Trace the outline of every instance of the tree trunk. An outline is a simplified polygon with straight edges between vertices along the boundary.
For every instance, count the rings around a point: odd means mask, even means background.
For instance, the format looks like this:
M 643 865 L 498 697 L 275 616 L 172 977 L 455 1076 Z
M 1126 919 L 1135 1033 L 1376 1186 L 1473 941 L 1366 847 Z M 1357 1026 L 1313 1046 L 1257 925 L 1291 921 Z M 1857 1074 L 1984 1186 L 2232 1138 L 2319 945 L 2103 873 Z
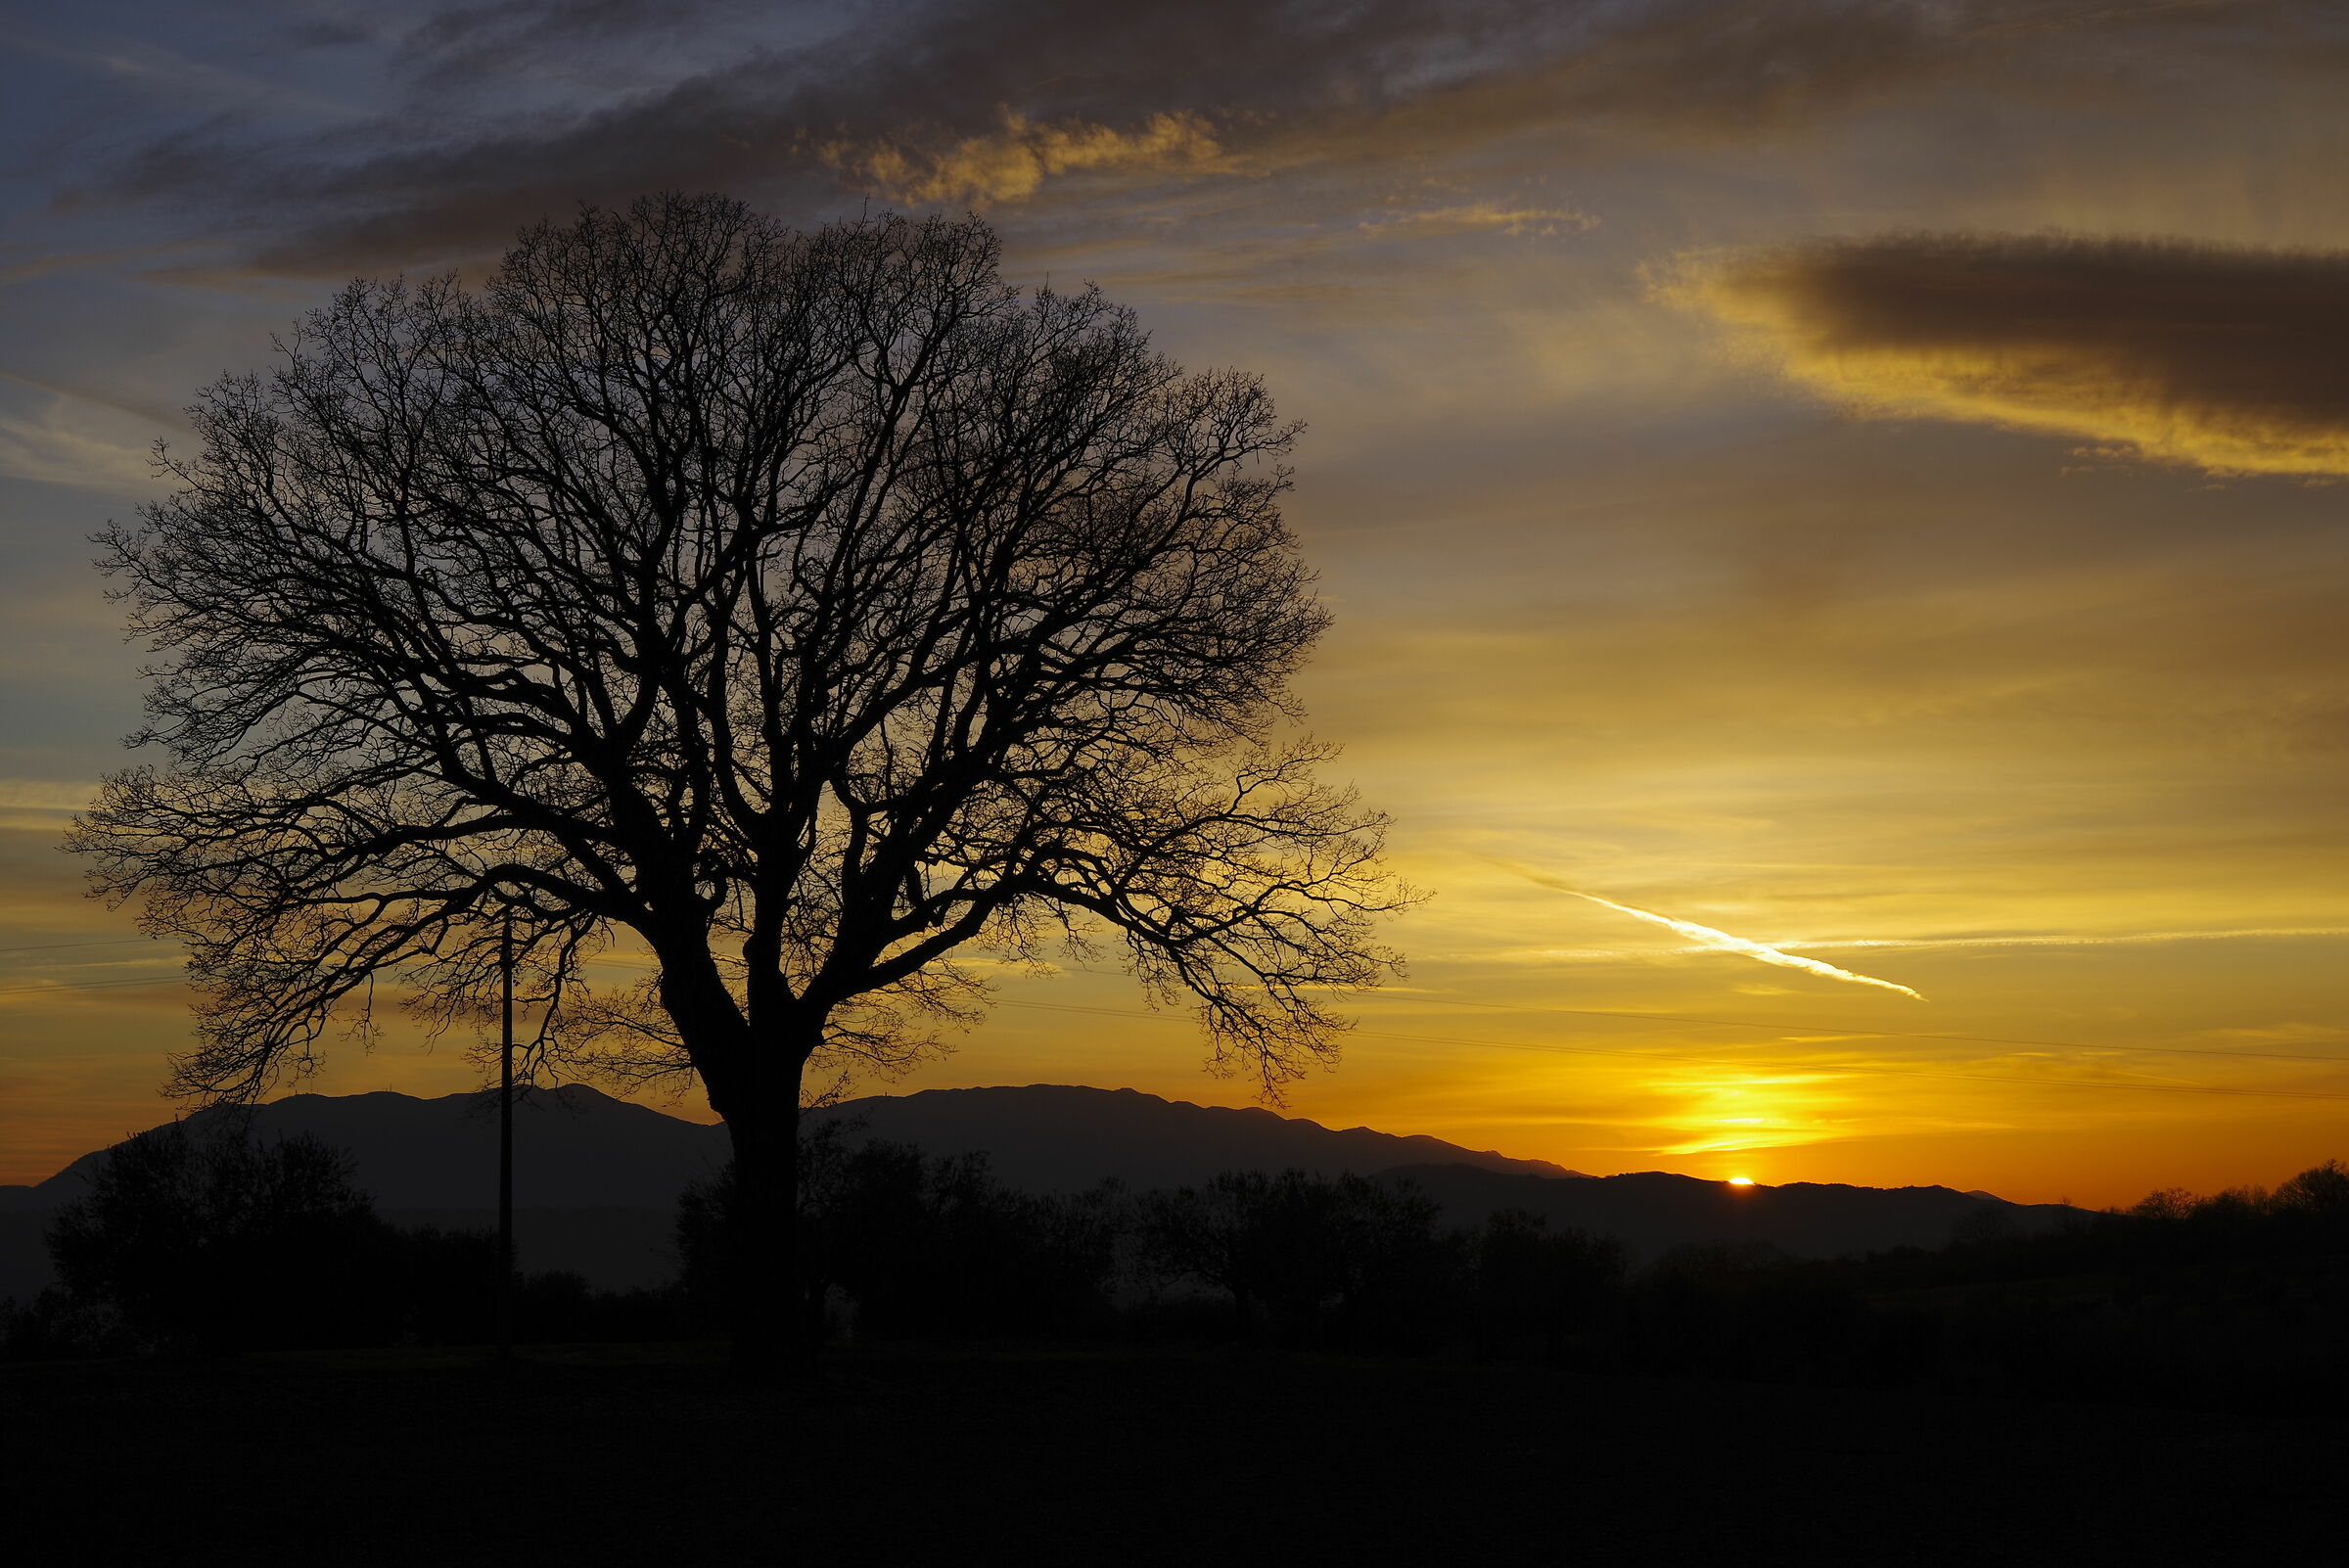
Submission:
M 812 1362 L 819 1326 L 803 1308 L 798 1253 L 798 1107 L 796 1094 L 773 1103 L 752 1096 L 748 1102 L 723 1107 L 734 1151 L 734 1190 L 727 1250 L 729 1337 L 736 1365 L 762 1374 L 801 1369 Z
M 662 959 L 661 999 L 700 1071 L 713 1108 L 725 1120 L 733 1151 L 733 1193 L 726 1224 L 725 1278 L 728 1330 L 736 1365 L 757 1375 L 795 1371 L 811 1365 L 815 1348 L 801 1302 L 798 1130 L 800 1084 L 808 1050 L 790 1051 L 772 1027 L 753 1033 L 697 938 L 676 943 L 673 955 L 653 943 Z

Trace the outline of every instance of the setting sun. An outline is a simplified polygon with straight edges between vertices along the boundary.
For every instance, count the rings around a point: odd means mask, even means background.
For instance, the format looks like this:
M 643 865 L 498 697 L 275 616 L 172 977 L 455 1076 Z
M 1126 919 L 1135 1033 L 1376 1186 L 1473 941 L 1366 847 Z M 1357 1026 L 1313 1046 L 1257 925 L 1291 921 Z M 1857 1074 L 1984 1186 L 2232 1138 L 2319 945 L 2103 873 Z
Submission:
M 38 7 L 57 36 L 0 58 L 11 111 L 91 116 L 7 190 L 0 370 L 0 1186 L 36 1184 L 131 1129 L 167 1121 L 164 1056 L 197 1046 L 184 953 L 96 901 L 57 842 L 142 727 L 138 654 L 90 566 L 92 529 L 172 492 L 149 448 L 201 449 L 183 407 L 212 375 L 272 365 L 269 335 L 353 278 L 484 273 L 528 222 L 666 190 L 738 197 L 778 224 L 983 211 L 1005 286 L 1096 282 L 1173 362 L 1239 369 L 1303 432 L 1278 508 L 1335 621 L 1277 696 L 1346 751 L 1327 775 L 1386 820 L 1389 869 L 1429 892 L 1375 940 L 1410 960 L 1410 984 L 1328 1000 L 1354 1023 L 1340 1070 L 1288 1084 L 1290 1111 L 1591 1173 L 1696 1173 L 1750 1152 L 1784 1183 L 1917 1185 L 2126 1207 L 2152 1190 L 2270 1183 L 2337 1155 L 2349 1030 L 2337 979 L 2349 919 L 2337 709 L 2349 410 L 2332 377 L 2349 281 L 2349 186 L 2325 172 L 2349 124 L 2333 43 L 2287 49 L 2237 13 L 2331 38 L 2338 3 L 2076 6 L 2052 0 L 1652 0 L 1618 6 L 1153 7 L 949 4 L 672 8 L 395 1 L 315 42 L 309 21 L 222 32 L 209 7 Z M 967 953 L 995 1000 L 856 1092 L 1058 1084 L 1249 1106 L 1258 1077 L 1201 1078 L 1210 1046 L 1183 1006 L 1154 1012 L 1120 965 Z M 472 1091 L 480 1062 L 428 1044 L 429 1019 L 378 1008 L 379 1048 L 322 1052 L 316 1093 Z M 1738 18 L 1767 72 L 1727 66 L 1711 16 Z M 258 0 L 237 15 L 326 15 L 312 0 Z M 1035 14 L 1057 63 L 1031 70 L 1026 21 Z M 119 68 L 127 37 L 180 65 Z M 541 59 L 519 101 L 501 71 Z M 612 963 L 615 996 L 652 973 Z M 714 1123 L 698 1091 L 664 1104 Z
M 1 1 L 0 366 L 0 1454 L 8 1561 L 654 1559 L 922 1561 L 1012 1533 L 1034 1561 L 1527 1561 L 1572 1539 L 1669 1561 L 2290 1562 L 2340 1550 L 2349 1353 L 2349 0 L 375 0 Z M 448 1484 L 584 1451 L 624 1456 L 626 1489 L 540 1463 L 523 1488 Z

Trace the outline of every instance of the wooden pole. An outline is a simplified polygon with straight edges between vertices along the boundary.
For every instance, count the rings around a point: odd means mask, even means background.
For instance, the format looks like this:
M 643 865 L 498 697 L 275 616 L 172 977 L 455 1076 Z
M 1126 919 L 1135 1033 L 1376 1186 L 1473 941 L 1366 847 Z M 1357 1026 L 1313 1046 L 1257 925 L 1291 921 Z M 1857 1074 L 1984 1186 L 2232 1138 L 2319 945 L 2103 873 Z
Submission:
M 498 1235 L 498 1271 L 496 1297 L 497 1359 L 502 1362 L 513 1359 L 515 1324 L 515 1250 L 513 1228 L 514 959 L 511 912 L 505 916 L 500 947 L 502 1022 L 499 1119 Z

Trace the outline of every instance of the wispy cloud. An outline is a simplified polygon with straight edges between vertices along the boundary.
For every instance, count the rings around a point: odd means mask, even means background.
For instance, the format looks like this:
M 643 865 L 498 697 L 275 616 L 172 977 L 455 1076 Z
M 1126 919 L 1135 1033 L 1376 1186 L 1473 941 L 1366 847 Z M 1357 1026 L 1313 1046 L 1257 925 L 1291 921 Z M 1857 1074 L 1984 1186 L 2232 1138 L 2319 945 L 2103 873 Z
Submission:
M 2349 939 L 2349 927 L 2265 927 L 2091 935 L 2042 934 L 1865 939 L 1786 940 L 1773 945 L 1790 954 L 1829 950 L 1905 950 L 2047 948 L 2058 949 L 2233 941 L 2308 941 Z M 1603 947 L 1500 947 L 1442 955 L 1490 962 L 1544 964 L 1571 963 L 1615 964 L 1664 961 L 1675 956 L 1719 949 L 1718 944 L 1704 943 L 1689 947 L 1661 949 Z M 1742 985 L 1736 989 L 1747 994 L 1782 994 L 1781 988 Z
M 2349 927 L 2292 927 L 2176 931 L 2092 935 L 2053 934 L 1798 941 L 1782 943 L 1782 946 L 1807 950 L 1881 948 L 1890 949 L 1972 947 L 2059 947 L 2146 945 L 2203 941 L 2326 939 L 2349 937 Z
M 155 488 L 151 442 L 161 432 L 154 424 L 82 396 L 51 392 L 39 408 L 21 414 L 0 409 L 0 474 L 46 484 L 135 495 Z
M 1735 953 L 1761 962 L 1798 970 L 1848 983 L 1883 989 L 1923 1000 L 1922 994 L 1905 985 L 1860 974 L 1713 928 L 1624 904 L 1576 889 L 1562 881 L 1534 869 L 1504 861 L 1495 862 L 1535 883 L 1671 931 L 1708 948 Z
M 0 778 L 0 809 L 26 809 L 69 812 L 85 809 L 96 797 L 99 787 L 94 783 Z
M 1359 229 L 1377 235 L 1432 236 L 1496 231 L 1513 237 L 1550 237 L 1587 231 L 1597 226 L 1598 218 L 1574 208 L 1515 206 L 1503 203 L 1480 202 L 1421 209 L 1390 209 L 1359 222 Z

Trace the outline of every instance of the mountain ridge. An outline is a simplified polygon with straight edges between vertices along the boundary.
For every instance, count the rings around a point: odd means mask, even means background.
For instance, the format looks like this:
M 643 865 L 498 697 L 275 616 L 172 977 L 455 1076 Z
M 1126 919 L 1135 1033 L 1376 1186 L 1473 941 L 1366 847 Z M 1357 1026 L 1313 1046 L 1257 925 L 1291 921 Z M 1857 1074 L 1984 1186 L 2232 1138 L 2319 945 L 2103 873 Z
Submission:
M 1105 1089 L 1080 1085 L 1029 1084 L 932 1090 L 845 1101 L 812 1115 L 861 1123 L 866 1136 L 915 1144 L 936 1155 L 987 1152 L 995 1175 L 1009 1185 L 1035 1191 L 1081 1191 L 1112 1176 L 1134 1187 L 1195 1185 L 1227 1169 L 1304 1169 L 1333 1176 L 1345 1172 L 1367 1175 L 1401 1164 L 1457 1164 L 1546 1178 L 1589 1178 L 1556 1164 L 1472 1149 L 1425 1134 L 1396 1134 L 1364 1127 L 1338 1130 L 1257 1107 L 1203 1106 L 1128 1088 Z
M 1036 1193 L 1082 1191 L 1114 1177 L 1132 1190 L 1201 1184 L 1222 1170 L 1286 1170 L 1411 1177 L 1439 1200 L 1450 1222 L 1473 1224 L 1497 1208 L 1525 1208 L 1557 1224 L 1620 1235 L 1637 1258 L 1694 1241 L 1755 1241 L 1808 1256 L 1947 1240 L 1952 1223 L 1994 1205 L 2027 1229 L 2077 1211 L 2015 1204 L 1937 1186 L 1886 1189 L 1802 1183 L 1748 1187 L 1657 1172 L 1599 1176 L 1420 1135 L 1336 1128 L 1257 1108 L 1209 1107 L 1133 1090 L 1035 1084 L 867 1096 L 809 1114 L 855 1125 L 855 1135 L 915 1144 L 934 1156 L 985 1153 L 997 1180 Z M 530 1093 L 517 1108 L 516 1201 L 524 1267 L 572 1269 L 608 1288 L 654 1284 L 668 1276 L 675 1197 L 687 1183 L 715 1175 L 730 1152 L 724 1125 L 694 1123 L 577 1084 Z M 246 1114 L 262 1136 L 309 1133 L 349 1154 L 357 1180 L 392 1222 L 487 1225 L 493 1219 L 497 1145 L 493 1094 L 481 1091 L 426 1099 L 388 1090 L 345 1096 L 299 1093 L 241 1112 L 204 1111 L 185 1119 L 197 1128 Z M 95 1150 L 34 1186 L 0 1189 L 0 1297 L 29 1295 L 50 1278 L 39 1235 L 51 1209 L 79 1195 L 104 1150 Z
M 2081 1212 L 2062 1205 L 2022 1205 L 1935 1185 L 1885 1188 L 1810 1182 L 1741 1186 L 1663 1172 L 1628 1173 L 1577 1182 L 1556 1182 L 1452 1165 L 1399 1167 L 1381 1174 L 1384 1179 L 1409 1179 L 1441 1204 L 1448 1223 L 1472 1225 L 1500 1209 L 1522 1210 L 1541 1216 L 1553 1225 L 1617 1236 L 1637 1263 L 1681 1245 L 1761 1244 L 1793 1256 L 1817 1257 L 1945 1244 L 1958 1223 L 1997 1215 L 2017 1233 L 2051 1229 Z

